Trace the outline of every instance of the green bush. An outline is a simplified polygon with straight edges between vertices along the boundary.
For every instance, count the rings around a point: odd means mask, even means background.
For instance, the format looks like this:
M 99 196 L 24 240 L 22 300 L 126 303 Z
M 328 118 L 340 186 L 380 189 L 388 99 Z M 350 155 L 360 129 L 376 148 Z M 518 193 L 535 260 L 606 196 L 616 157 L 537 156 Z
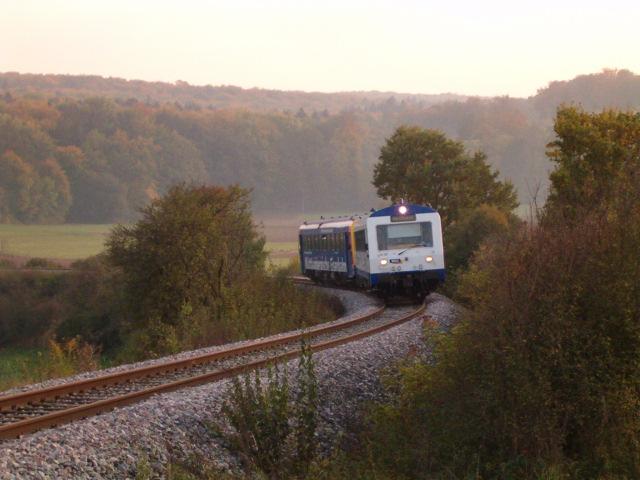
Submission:
M 23 272 L 17 270 L 0 275 L 0 348 L 12 346 L 29 347 L 46 345 L 49 332 L 53 326 L 57 325 L 61 320 L 64 310 L 61 299 L 61 294 L 67 280 L 60 275 Z
M 448 228 L 444 237 L 447 273 L 447 281 L 444 285 L 444 293 L 456 298 L 460 277 L 465 272 L 472 257 L 484 242 L 493 242 L 499 237 L 504 236 L 516 229 L 521 222 L 515 215 L 503 211 L 492 205 L 481 205 L 476 208 L 464 211 L 459 220 Z
M 72 265 L 73 271 L 65 275 L 66 282 L 61 302 L 66 306 L 64 318 L 55 329 L 55 336 L 64 339 L 80 336 L 86 341 L 100 347 L 101 351 L 110 356 L 114 355 L 122 346 L 129 313 L 126 307 L 124 285 L 121 272 L 109 264 L 103 254 L 76 262 Z
M 340 300 L 321 291 L 301 289 L 284 276 L 271 277 L 260 272 L 252 276 L 239 281 L 224 292 L 225 301 L 215 306 L 215 316 L 209 308 L 195 307 L 188 303 L 183 305 L 174 325 L 170 325 L 153 318 L 142 328 L 130 329 L 125 335 L 125 344 L 119 356 L 120 360 L 125 361 L 156 357 L 177 352 L 201 347 L 266 336 L 281 332 L 310 326 L 335 319 L 345 311 Z
M 0 269 L 12 269 L 16 268 L 16 267 L 15 263 L 8 259 L 2 258 L 0 258 Z
M 146 323 L 153 319 L 175 327 L 184 304 L 189 304 L 196 312 L 203 307 L 211 317 L 220 319 L 227 292 L 239 282 L 263 270 L 266 256 L 263 237 L 258 234 L 250 212 L 249 191 L 236 186 L 225 187 L 176 185 L 166 195 L 153 201 L 141 210 L 141 219 L 132 226 L 117 225 L 106 241 L 109 263 L 121 268 L 133 329 L 144 328 Z
M 60 269 L 64 269 L 64 267 L 58 263 L 52 260 L 43 258 L 34 257 L 29 259 L 24 265 L 24 268 L 33 269 L 53 269 L 51 270 Z
M 223 411 L 235 432 L 228 437 L 232 445 L 241 456 L 249 470 L 261 473 L 271 479 L 305 478 L 310 466 L 316 455 L 317 445 L 315 434 L 317 426 L 317 410 L 318 406 L 317 385 L 310 348 L 303 346 L 297 374 L 298 393 L 292 398 L 289 388 L 287 372 L 275 366 L 269 368 L 267 385 L 263 385 L 259 372 L 244 376 L 242 380 L 234 377 Z
M 76 264 L 73 270 L 62 275 L 56 273 L 21 271 L 8 272 L 0 276 L 0 347 L 14 346 L 45 346 L 49 339 L 56 338 L 67 340 L 80 335 L 84 341 L 100 346 L 103 351 L 114 350 L 120 343 L 119 334 L 123 316 L 122 283 L 118 278 L 118 273 L 106 264 L 100 256 Z
M 58 342 L 50 340 L 46 349 L 33 350 L 23 349 L 6 349 L 0 357 L 0 391 L 27 383 L 34 383 L 53 378 L 65 377 L 81 372 L 97 369 L 99 364 L 99 353 L 95 347 L 78 338 L 74 338 L 64 342 Z

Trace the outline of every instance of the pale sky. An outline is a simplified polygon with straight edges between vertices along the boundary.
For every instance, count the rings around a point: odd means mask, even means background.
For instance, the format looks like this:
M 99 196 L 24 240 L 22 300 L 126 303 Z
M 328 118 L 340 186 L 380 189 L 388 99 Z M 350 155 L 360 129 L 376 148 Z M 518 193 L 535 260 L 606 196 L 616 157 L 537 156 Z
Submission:
M 376 90 L 415 93 L 459 93 L 463 94 L 529 96 L 552 80 L 567 80 L 579 74 L 599 72 L 604 68 L 625 68 L 640 74 L 640 1 L 541 0 L 535 1 L 408 0 L 386 1 L 285 1 L 109 0 L 0 0 L 0 72 L 90 74 L 172 82 L 181 79 L 193 84 L 231 85 L 291 90 L 326 91 Z

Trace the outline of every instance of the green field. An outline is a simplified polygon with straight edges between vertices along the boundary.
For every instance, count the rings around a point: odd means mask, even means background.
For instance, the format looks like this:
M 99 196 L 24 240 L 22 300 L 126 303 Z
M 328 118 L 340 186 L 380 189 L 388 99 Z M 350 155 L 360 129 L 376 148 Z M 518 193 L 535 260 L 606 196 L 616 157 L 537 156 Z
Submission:
M 0 225 L 0 255 L 9 255 L 71 260 L 85 258 L 99 253 L 103 250 L 106 237 L 113 225 Z M 266 249 L 269 253 L 272 263 L 279 265 L 288 263 L 289 259 L 297 253 L 297 242 L 285 241 L 271 241 L 266 243 Z M 266 225 L 265 230 L 268 238 L 270 228 Z
M 112 226 L 108 225 L 0 225 L 0 254 L 9 255 L 62 259 L 79 259 L 94 255 L 103 250 L 105 238 Z
M 36 349 L 27 349 L 10 348 L 6 349 L 0 349 L 0 392 L 14 386 L 34 381 L 38 381 L 42 379 L 36 374 L 32 374 L 36 367 L 41 361 L 41 357 L 42 353 Z
M 290 257 L 288 256 L 296 255 L 298 251 L 298 246 L 296 242 L 270 242 L 268 241 L 265 246 L 265 250 L 272 256 L 277 256 L 275 257 L 284 256 Z
M 298 256 L 298 244 L 295 242 L 266 242 L 265 249 L 268 253 L 267 266 L 272 265 L 276 267 L 285 267 L 290 264 L 291 260 Z

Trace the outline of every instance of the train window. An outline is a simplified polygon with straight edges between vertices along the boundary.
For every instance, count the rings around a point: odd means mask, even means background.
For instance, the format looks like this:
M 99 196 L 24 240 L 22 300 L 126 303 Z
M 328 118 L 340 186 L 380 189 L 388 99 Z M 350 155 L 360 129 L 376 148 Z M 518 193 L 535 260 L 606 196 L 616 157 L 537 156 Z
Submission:
M 386 225 L 379 225 L 376 229 L 378 248 L 380 250 L 386 250 L 387 248 L 387 240 L 388 226 Z
M 366 251 L 366 243 L 365 230 L 355 231 L 355 236 L 356 250 L 359 251 Z
M 425 245 L 429 247 L 433 247 L 433 239 L 432 226 L 431 222 L 421 222 L 420 224 L 421 226 L 422 240 Z
M 331 235 L 331 250 L 334 251 L 338 249 L 337 246 L 338 241 L 337 236 L 335 233 Z
M 377 226 L 378 250 L 404 249 L 418 246 L 433 247 L 432 227 L 431 222 L 421 222 L 419 223 L 384 225 Z

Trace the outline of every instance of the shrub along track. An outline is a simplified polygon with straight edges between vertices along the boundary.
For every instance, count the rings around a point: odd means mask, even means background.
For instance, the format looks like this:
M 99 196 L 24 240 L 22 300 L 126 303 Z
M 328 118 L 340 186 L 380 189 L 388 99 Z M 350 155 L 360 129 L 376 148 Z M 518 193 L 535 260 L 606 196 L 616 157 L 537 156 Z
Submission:
M 319 325 L 300 332 L 282 335 L 272 339 L 260 339 L 238 346 L 220 350 L 198 356 L 134 369 L 46 388 L 23 392 L 0 397 L 0 439 L 12 438 L 44 428 L 66 423 L 137 402 L 156 394 L 215 381 L 265 366 L 270 363 L 292 359 L 300 354 L 300 342 L 305 341 L 314 352 L 351 342 L 382 331 L 414 318 L 425 310 L 424 304 L 417 308 L 413 307 L 386 308 L 381 306 L 374 310 L 347 320 L 326 325 Z M 308 280 L 294 277 L 296 283 L 307 284 Z

